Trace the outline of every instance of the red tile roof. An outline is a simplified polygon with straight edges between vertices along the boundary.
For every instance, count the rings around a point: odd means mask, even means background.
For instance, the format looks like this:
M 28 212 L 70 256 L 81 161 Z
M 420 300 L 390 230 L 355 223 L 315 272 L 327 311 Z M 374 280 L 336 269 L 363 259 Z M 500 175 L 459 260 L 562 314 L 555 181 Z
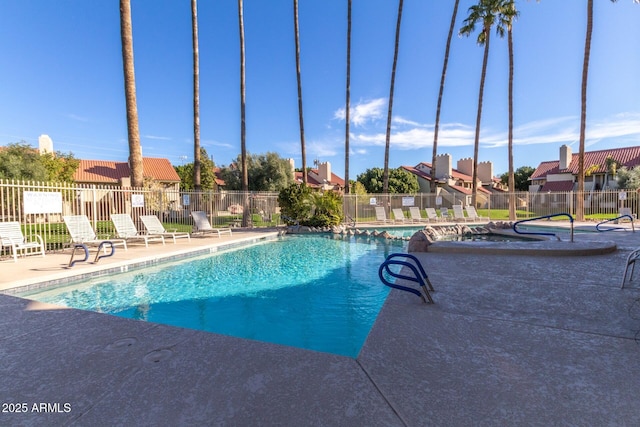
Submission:
M 344 189 L 344 179 L 333 173 L 332 172 L 331 177 L 329 184 L 333 186 L 337 186 Z M 312 174 L 307 174 L 308 181 L 307 184 L 311 187 L 320 187 L 324 185 L 324 183 L 319 181 L 314 178 Z M 295 178 L 296 182 L 302 182 L 302 171 L 295 171 Z M 314 174 L 318 175 L 318 169 L 310 169 Z
M 431 175 L 426 173 L 423 171 L 411 166 L 401 166 L 401 167 L 409 172 L 414 174 L 421 178 L 422 178 L 428 181 L 431 181 Z
M 81 183 L 119 184 L 121 179 L 129 177 L 131 173 L 129 166 L 127 162 L 119 162 L 99 160 L 80 160 L 80 163 L 74 175 L 74 181 Z M 166 182 L 180 182 L 180 179 L 175 170 L 168 159 L 160 158 L 153 158 L 143 157 L 143 168 L 145 177 L 150 177 L 157 181 Z
M 585 152 L 584 155 L 584 166 L 585 170 L 590 169 L 590 173 L 607 173 L 606 159 L 610 156 L 619 163 L 629 169 L 640 165 L 640 146 L 628 147 Z M 564 170 L 560 170 L 559 165 L 559 161 L 550 161 L 542 162 L 534 172 L 530 179 L 545 178 L 548 174 L 567 173 L 578 174 L 578 169 L 579 153 L 574 153 L 568 168 Z
M 541 187 L 539 191 L 542 192 L 548 191 L 555 192 L 561 192 L 572 191 L 574 187 L 574 181 L 568 180 L 562 181 L 551 181 L 547 182 Z

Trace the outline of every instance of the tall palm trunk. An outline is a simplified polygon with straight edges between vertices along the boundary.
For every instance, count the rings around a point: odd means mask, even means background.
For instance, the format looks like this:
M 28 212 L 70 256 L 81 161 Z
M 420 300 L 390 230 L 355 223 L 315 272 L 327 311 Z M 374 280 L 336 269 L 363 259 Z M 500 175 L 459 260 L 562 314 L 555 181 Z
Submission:
M 299 125 L 300 123 L 300 138 L 302 162 L 302 174 L 303 184 L 307 185 L 308 177 L 306 163 L 306 150 L 304 132 L 303 110 L 301 78 L 300 55 L 299 29 L 298 16 L 298 0 L 293 0 L 294 10 L 294 24 L 295 38 L 296 60 L 297 89 L 298 95 Z
M 508 30 L 509 69 L 508 98 L 509 109 L 508 138 L 508 176 L 509 198 L 509 219 L 512 221 L 516 220 L 516 206 L 515 183 L 514 171 L 513 148 L 513 91 L 514 69 L 513 37 L 511 25 Z
M 347 67 L 346 74 L 346 89 L 345 126 L 345 194 L 350 194 L 349 175 L 349 154 L 350 146 L 349 148 L 350 138 L 350 81 L 351 41 L 351 22 L 352 0 L 348 0 L 348 11 L 347 34 L 347 54 L 346 63 Z
M 585 139 L 586 129 L 586 118 L 587 86 L 592 30 L 593 20 L 593 0 L 588 0 L 587 5 L 587 28 L 586 33 L 584 54 L 581 89 L 581 111 L 580 134 L 579 146 L 578 169 L 578 185 L 577 192 L 578 194 L 576 206 L 576 218 L 579 222 L 584 220 L 584 191 L 585 187 L 584 164 Z
M 132 187 L 142 187 L 144 178 L 143 170 L 142 151 L 140 140 L 139 131 L 135 81 L 134 60 L 131 12 L 130 0 L 120 0 L 120 12 L 121 36 L 124 77 L 126 108 L 129 151 L 129 165 L 131 172 L 131 183 Z
M 383 193 L 388 193 L 389 187 L 389 161 L 390 141 L 392 114 L 393 100 L 394 94 L 395 78 L 399 45 L 400 31 L 403 6 L 403 0 L 399 0 L 395 38 L 394 56 L 392 70 L 389 99 L 385 145 L 383 180 Z
M 242 181 L 242 190 L 244 195 L 242 226 L 247 228 L 249 220 L 248 187 L 248 174 L 246 144 L 246 125 L 245 121 L 246 105 L 245 82 L 245 46 L 244 33 L 243 10 L 243 0 L 238 0 L 239 35 L 240 41 L 240 86 L 241 108 L 241 159 Z
M 194 138 L 194 164 L 193 177 L 194 187 L 196 191 L 201 191 L 201 169 L 200 146 L 200 134 L 199 89 L 199 57 L 198 34 L 197 5 L 197 0 L 191 0 L 192 22 L 192 34 L 193 56 L 193 90 Z
M 483 29 L 485 33 L 485 37 L 483 61 L 479 91 L 478 101 L 478 105 L 475 134 L 474 145 L 473 172 L 472 170 L 472 205 L 476 208 L 477 200 L 477 170 L 479 154 L 479 146 L 480 130 L 483 102 L 483 96 L 489 52 L 491 28 L 485 25 Z
M 437 147 L 439 131 L 439 127 L 441 108 L 444 89 L 447 69 L 450 49 L 451 42 L 456 20 L 457 12 L 459 4 L 459 0 L 456 0 L 455 3 L 451 19 L 449 31 L 447 39 L 444 59 L 437 105 L 434 132 L 434 136 L 432 156 L 431 175 L 431 191 L 435 194 L 437 191 L 437 173 L 436 169 Z

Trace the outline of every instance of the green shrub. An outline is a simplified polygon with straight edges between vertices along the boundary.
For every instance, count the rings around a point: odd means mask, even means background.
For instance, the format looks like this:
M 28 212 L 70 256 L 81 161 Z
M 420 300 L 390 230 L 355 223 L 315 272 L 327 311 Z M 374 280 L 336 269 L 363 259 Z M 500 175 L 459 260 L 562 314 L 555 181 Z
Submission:
M 326 191 L 322 193 L 314 192 L 308 187 L 304 185 L 293 184 L 288 187 L 280 191 L 278 198 L 279 205 L 281 209 L 282 217 L 289 225 L 297 223 L 303 225 L 318 227 L 322 227 L 340 224 L 343 216 L 342 211 L 342 196 L 332 191 Z

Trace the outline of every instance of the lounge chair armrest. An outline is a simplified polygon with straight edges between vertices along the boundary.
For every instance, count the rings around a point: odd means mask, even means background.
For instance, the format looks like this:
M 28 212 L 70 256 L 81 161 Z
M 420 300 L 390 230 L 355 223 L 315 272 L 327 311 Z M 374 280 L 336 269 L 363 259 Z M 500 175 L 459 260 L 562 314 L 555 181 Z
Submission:
M 33 242 L 35 238 L 35 242 L 39 243 L 40 245 L 44 245 L 44 241 L 43 238 L 39 235 L 35 234 L 31 236 L 30 235 L 32 243 Z

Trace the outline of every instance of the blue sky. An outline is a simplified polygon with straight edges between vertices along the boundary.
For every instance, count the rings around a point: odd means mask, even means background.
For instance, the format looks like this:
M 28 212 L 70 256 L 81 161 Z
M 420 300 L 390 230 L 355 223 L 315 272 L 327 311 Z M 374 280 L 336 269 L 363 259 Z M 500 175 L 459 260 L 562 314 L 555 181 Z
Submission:
M 78 158 L 126 161 L 128 153 L 119 20 L 118 0 L 2 0 L 0 19 L 0 145 L 23 141 L 36 146 L 40 133 L 52 137 L 55 151 L 72 152 Z M 586 1 L 579 0 L 516 1 L 521 14 L 514 27 L 515 63 L 515 166 L 537 166 L 540 161 L 557 159 L 560 145 L 567 144 L 578 152 L 581 77 L 586 21 Z M 166 157 L 175 165 L 193 161 L 191 16 L 190 0 L 131 0 L 140 134 L 145 157 Z M 276 152 L 301 166 L 295 63 L 292 0 L 245 0 L 247 148 L 252 153 Z M 637 46 L 640 36 L 640 6 L 629 0 L 596 0 L 588 94 L 587 150 L 640 145 L 640 56 Z M 405 0 L 394 99 L 390 167 L 431 161 L 435 114 L 444 50 L 454 1 Z M 330 161 L 334 172 L 344 176 L 344 123 L 346 55 L 346 0 L 299 0 L 302 75 L 307 163 Z M 354 0 L 352 21 L 351 128 L 350 179 L 372 167 L 383 167 L 386 120 L 397 9 L 396 0 Z M 240 152 L 239 43 L 236 0 L 198 1 L 200 69 L 201 143 L 218 165 L 228 165 Z M 442 109 L 438 151 L 459 158 L 472 157 L 482 52 L 474 37 L 453 39 Z M 479 161 L 493 161 L 495 175 L 507 172 L 507 41 L 493 36 L 486 80 Z M 456 31 L 460 28 L 472 0 L 461 0 Z

